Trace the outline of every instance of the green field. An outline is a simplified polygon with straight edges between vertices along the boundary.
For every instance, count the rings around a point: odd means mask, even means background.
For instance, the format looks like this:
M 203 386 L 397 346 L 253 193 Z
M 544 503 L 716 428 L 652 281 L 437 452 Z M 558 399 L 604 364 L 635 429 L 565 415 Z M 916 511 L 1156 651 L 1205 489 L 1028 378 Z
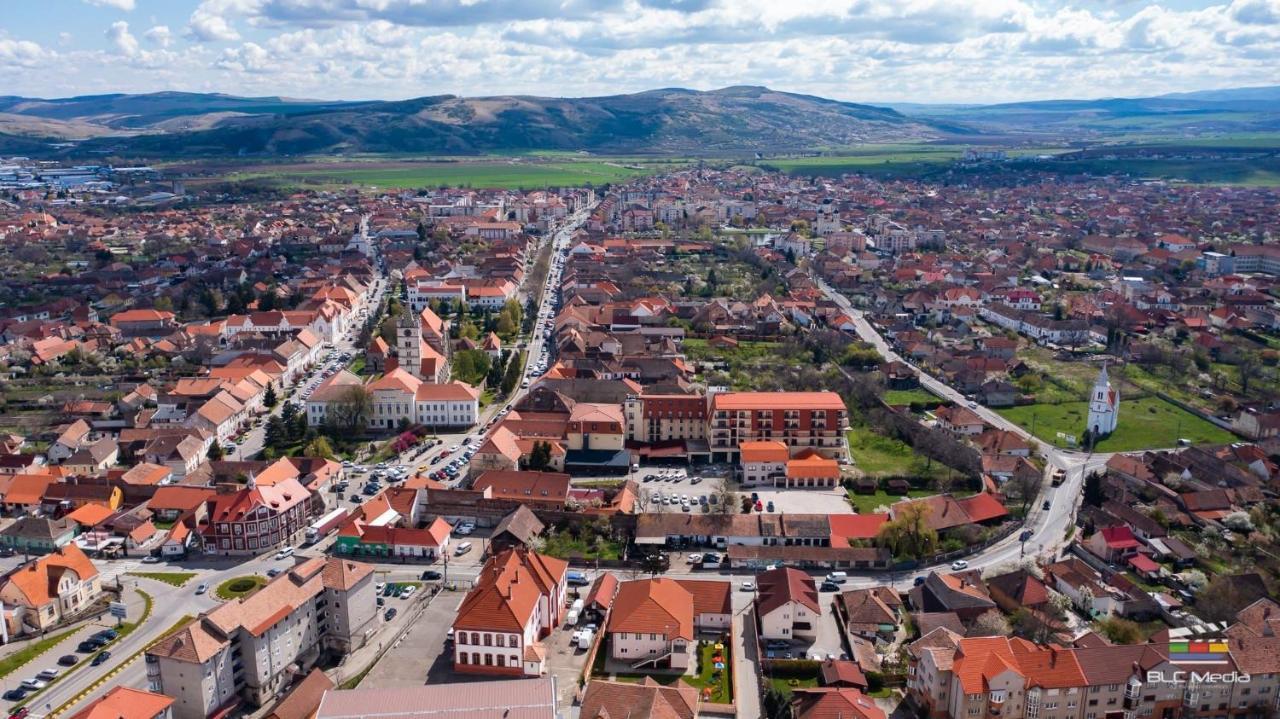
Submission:
M 502 159 L 484 159 L 452 161 L 375 161 L 309 162 L 274 165 L 257 165 L 228 175 L 231 180 L 267 179 L 296 185 L 356 185 L 380 188 L 424 188 L 444 186 L 460 186 L 482 188 L 537 188 L 559 186 L 603 185 L 622 181 L 672 168 L 680 163 L 615 161 L 607 159 L 574 160 L 570 159 L 530 159 L 513 157 Z
M 924 388 L 916 388 L 908 390 L 886 390 L 883 396 L 883 400 L 890 405 L 909 405 L 913 403 L 921 403 L 932 406 L 943 403 L 938 397 Z
M 889 507 L 896 503 L 905 499 L 915 499 L 930 496 L 936 493 L 927 490 L 911 489 L 907 495 L 889 494 L 880 489 L 871 494 L 859 494 L 851 490 L 847 491 L 848 500 L 858 514 L 871 514 L 876 513 L 877 509 L 883 507 Z
M 1116 452 L 1175 447 L 1180 437 L 1196 443 L 1227 443 L 1235 440 L 1234 435 L 1170 403 L 1155 397 L 1144 398 L 1121 402 L 1118 427 L 1111 436 L 1097 443 L 1094 449 L 1099 452 Z M 1080 401 L 1051 405 L 1037 404 L 998 410 L 1001 415 L 1030 431 L 1043 440 L 1060 446 L 1064 446 L 1057 438 L 1058 431 L 1082 439 L 1088 412 L 1088 402 Z
M 870 427 L 861 426 L 850 429 L 847 433 L 851 456 L 856 467 L 869 477 L 904 477 L 909 476 L 932 477 L 949 471 L 944 465 L 935 461 L 930 467 L 928 460 L 904 442 L 875 433 Z

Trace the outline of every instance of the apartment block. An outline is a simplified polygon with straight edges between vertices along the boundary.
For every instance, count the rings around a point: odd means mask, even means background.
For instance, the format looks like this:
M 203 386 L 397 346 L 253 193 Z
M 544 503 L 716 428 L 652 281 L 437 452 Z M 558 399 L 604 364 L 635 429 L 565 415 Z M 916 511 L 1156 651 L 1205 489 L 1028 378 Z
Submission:
M 344 559 L 311 558 L 296 565 L 247 598 L 230 601 L 194 620 L 150 649 L 145 658 L 149 689 L 174 698 L 172 709 L 174 719 L 200 719 L 239 708 L 253 708 L 271 701 L 287 684 L 296 670 L 307 671 L 325 651 L 344 654 L 363 644 L 366 630 L 375 623 L 377 612 L 373 566 Z
M 737 461 L 743 442 L 779 440 L 794 454 L 805 449 L 812 449 L 824 457 L 840 460 L 848 457 L 844 434 L 849 425 L 847 408 L 838 393 L 827 391 L 811 392 L 715 392 L 709 398 L 709 412 L 707 436 L 713 461 Z

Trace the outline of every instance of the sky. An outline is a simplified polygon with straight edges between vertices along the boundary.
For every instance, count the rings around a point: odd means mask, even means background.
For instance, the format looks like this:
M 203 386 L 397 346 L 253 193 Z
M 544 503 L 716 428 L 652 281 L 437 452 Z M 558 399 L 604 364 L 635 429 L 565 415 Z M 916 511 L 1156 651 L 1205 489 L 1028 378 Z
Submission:
M 43 97 L 170 90 L 325 99 L 395 99 L 439 94 L 593 96 L 675 86 L 706 90 L 733 85 L 757 85 L 857 102 L 988 103 L 1036 99 L 1135 96 L 1280 83 L 1280 0 L 1088 0 L 1073 3 L 1043 0 L 0 0 L 0 95 Z

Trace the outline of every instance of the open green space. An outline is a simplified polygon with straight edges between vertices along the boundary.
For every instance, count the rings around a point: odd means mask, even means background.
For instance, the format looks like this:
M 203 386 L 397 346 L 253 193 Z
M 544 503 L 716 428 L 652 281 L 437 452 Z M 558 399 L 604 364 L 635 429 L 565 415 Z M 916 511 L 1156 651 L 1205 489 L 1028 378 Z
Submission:
M 226 580 L 216 588 L 215 594 L 218 598 L 226 600 L 247 597 L 266 585 L 268 580 L 260 575 L 247 575 Z
M 132 576 L 150 579 L 166 583 L 176 587 L 181 587 L 197 574 L 193 572 L 127 572 L 127 576 Z
M 909 405 L 913 403 L 921 403 L 927 405 L 935 405 L 943 403 L 937 396 L 925 389 L 920 387 L 907 390 L 886 390 L 883 395 L 883 400 L 890 405 Z
M 310 162 L 274 165 L 257 165 L 231 174 L 229 180 L 269 179 L 286 184 L 357 185 L 385 188 L 420 188 L 446 186 L 461 186 L 481 188 L 534 188 L 560 186 L 600 185 L 624 181 L 672 167 L 671 163 L 638 163 L 633 161 L 605 159 L 548 159 L 508 157 L 453 161 L 396 161 L 380 160 L 333 162 Z
M 855 426 L 846 433 L 854 465 L 869 477 L 934 477 L 949 471 L 947 467 L 936 461 L 932 462 L 902 441 L 881 435 L 866 426 Z
M 617 560 L 621 558 L 624 547 L 623 543 L 603 536 L 590 538 L 582 537 L 576 537 L 567 532 L 560 532 L 547 537 L 542 552 L 548 555 L 559 558 L 579 557 L 589 559 Z
M 797 689 L 814 688 L 818 686 L 818 678 L 814 676 L 803 678 L 794 678 L 772 677 L 768 679 L 770 685 L 789 699 L 793 691 Z
M 855 509 L 858 514 L 871 514 L 876 512 L 877 508 L 890 506 L 899 501 L 906 499 L 915 499 L 930 496 L 936 493 L 922 489 L 910 489 L 906 495 L 890 494 L 880 490 L 870 494 L 859 494 L 851 490 L 846 491 L 850 503 Z
M 1097 443 L 1094 448 L 1097 452 L 1119 452 L 1145 449 L 1174 447 L 1181 437 L 1197 444 L 1210 443 L 1227 443 L 1235 440 L 1234 435 L 1170 403 L 1155 397 L 1145 397 L 1137 400 L 1121 400 L 1117 431 Z M 1067 446 L 1057 436 L 1059 432 L 1077 437 L 1077 441 L 1082 441 L 1088 413 L 1088 402 L 1078 401 L 1052 405 L 1038 404 L 997 410 L 1000 414 L 1044 440 L 1059 446 Z

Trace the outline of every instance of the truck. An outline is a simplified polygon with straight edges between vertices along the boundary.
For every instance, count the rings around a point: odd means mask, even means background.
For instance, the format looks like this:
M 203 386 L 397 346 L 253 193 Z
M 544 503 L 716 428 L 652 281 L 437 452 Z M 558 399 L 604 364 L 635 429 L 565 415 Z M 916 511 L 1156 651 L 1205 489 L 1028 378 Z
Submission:
M 306 528 L 305 541 L 307 545 L 313 544 L 337 529 L 345 520 L 348 515 L 348 509 L 338 508 L 326 514 L 314 522 Z

